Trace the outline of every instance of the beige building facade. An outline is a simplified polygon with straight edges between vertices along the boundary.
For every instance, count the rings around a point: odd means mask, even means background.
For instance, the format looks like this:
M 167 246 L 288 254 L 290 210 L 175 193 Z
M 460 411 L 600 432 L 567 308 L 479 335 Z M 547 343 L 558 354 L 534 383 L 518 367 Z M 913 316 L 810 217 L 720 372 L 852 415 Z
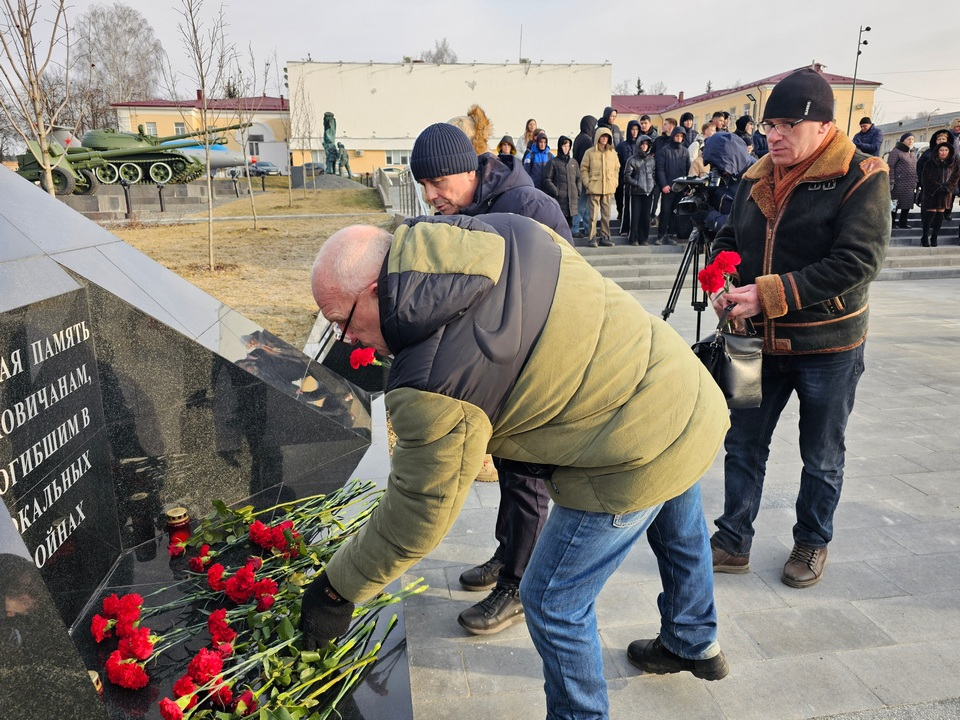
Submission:
M 291 150 L 295 164 L 308 161 L 322 162 L 323 114 L 331 111 L 337 120 L 337 139 L 349 152 L 352 172 L 370 172 L 383 165 L 406 164 L 417 135 L 428 125 L 464 115 L 472 104 L 480 105 L 492 123 L 489 146 L 492 151 L 503 134 L 510 134 L 519 145 L 527 119 L 532 118 L 547 132 L 552 149 L 560 135 L 576 136 L 582 115 L 600 113 L 609 103 L 613 68 L 608 64 L 461 63 L 440 65 L 420 62 L 384 63 L 287 62 L 286 73 L 291 106 Z

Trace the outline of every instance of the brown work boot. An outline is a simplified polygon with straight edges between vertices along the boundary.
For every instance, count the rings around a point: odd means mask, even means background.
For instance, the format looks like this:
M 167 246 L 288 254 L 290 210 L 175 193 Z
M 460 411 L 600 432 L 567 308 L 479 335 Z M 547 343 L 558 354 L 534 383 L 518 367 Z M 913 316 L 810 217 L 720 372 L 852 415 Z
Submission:
M 749 554 L 742 556 L 734 555 L 721 548 L 711 540 L 712 559 L 714 572 L 737 574 L 745 574 L 750 572 Z
M 826 562 L 828 553 L 827 547 L 817 548 L 808 547 L 795 543 L 794 547 L 787 562 L 784 567 L 781 579 L 784 584 L 796 588 L 805 588 L 820 582 Z

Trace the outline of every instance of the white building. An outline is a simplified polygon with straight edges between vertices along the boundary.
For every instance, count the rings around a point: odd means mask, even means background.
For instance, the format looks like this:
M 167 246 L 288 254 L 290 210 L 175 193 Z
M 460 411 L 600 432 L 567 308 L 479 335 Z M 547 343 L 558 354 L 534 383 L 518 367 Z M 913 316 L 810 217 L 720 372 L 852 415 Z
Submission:
M 553 150 L 559 135 L 576 136 L 583 115 L 599 116 L 611 100 L 612 67 L 608 64 L 459 63 L 455 64 L 430 64 L 417 61 L 391 64 L 303 62 L 288 62 L 286 70 L 291 108 L 291 148 L 296 162 L 322 160 L 323 113 L 333 112 L 337 123 L 337 139 L 350 153 L 352 171 L 366 172 L 387 164 L 405 164 L 417 136 L 426 126 L 465 114 L 471 105 L 479 104 L 493 123 L 489 147 L 494 150 L 500 137 L 508 133 L 519 143 L 527 120 L 532 117 L 547 133 Z

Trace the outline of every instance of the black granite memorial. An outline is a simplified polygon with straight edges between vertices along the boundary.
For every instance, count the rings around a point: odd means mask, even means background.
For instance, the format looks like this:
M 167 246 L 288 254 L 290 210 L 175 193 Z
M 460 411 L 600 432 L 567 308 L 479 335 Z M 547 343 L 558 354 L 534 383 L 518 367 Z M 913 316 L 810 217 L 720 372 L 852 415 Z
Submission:
M 168 555 L 163 512 L 173 506 L 184 506 L 195 519 L 209 513 L 211 498 L 263 507 L 334 489 L 349 480 L 372 444 L 369 395 L 158 264 L 9 171 L 0 168 L 0 409 L 0 592 L 7 610 L 0 623 L 0 717 L 158 718 L 157 697 L 169 693 L 170 680 L 160 680 L 138 693 L 106 685 L 102 703 L 87 672 L 104 667 L 89 633 L 90 619 L 104 596 L 113 592 L 142 592 L 172 584 L 178 568 Z M 342 711 L 345 718 L 404 718 L 412 715 L 402 621 L 387 641 L 381 661 Z

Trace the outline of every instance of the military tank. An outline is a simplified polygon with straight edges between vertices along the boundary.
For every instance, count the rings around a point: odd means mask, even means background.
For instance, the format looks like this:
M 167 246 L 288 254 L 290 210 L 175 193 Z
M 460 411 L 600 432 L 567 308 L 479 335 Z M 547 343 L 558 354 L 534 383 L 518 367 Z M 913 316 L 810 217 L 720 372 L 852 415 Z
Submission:
M 205 164 L 195 156 L 182 152 L 183 148 L 196 147 L 199 136 L 215 136 L 226 131 L 250 127 L 249 122 L 187 133 L 158 137 L 145 134 L 142 125 L 138 127 L 138 133 L 127 133 L 109 129 L 92 130 L 84 134 L 79 145 L 69 141 L 69 135 L 53 134 L 48 140 L 48 152 L 50 160 L 55 166 L 52 171 L 54 188 L 57 195 L 77 194 L 82 195 L 94 195 L 102 184 L 113 184 L 124 180 L 127 184 L 150 183 L 176 184 L 189 182 L 203 175 Z M 18 174 L 31 181 L 37 181 L 48 191 L 45 173 L 37 158 L 41 156 L 39 145 L 32 140 L 28 145 L 28 152 L 18 155 Z M 209 144 L 215 144 L 223 141 L 212 137 Z

